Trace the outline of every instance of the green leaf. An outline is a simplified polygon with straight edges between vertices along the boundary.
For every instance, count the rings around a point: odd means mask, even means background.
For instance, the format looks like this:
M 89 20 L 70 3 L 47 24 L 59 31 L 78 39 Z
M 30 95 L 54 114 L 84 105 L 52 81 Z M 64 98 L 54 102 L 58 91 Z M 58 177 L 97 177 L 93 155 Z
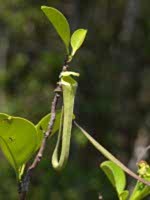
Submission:
M 80 76 L 80 74 L 72 71 L 68 71 L 64 72 L 61 72 L 60 77 L 60 78 L 63 77 L 72 75 L 73 76 L 78 76 L 76 77 Z
M 141 200 L 145 198 L 146 196 L 150 195 L 150 186 L 145 185 L 142 183 L 138 181 L 131 195 L 130 200 Z M 149 180 L 150 182 L 150 177 L 149 179 L 145 179 L 145 180 Z
M 126 179 L 124 171 L 113 162 L 111 161 L 107 161 L 103 162 L 100 166 L 105 173 L 112 184 L 115 188 L 118 194 L 118 196 L 123 192 L 126 185 Z M 119 196 L 120 200 L 122 199 Z
M 70 38 L 70 28 L 67 20 L 63 14 L 61 12 L 54 8 L 45 6 L 42 6 L 41 8 L 42 10 L 48 18 L 56 30 L 60 37 L 64 43 L 66 47 L 67 51 L 68 55 L 69 54 L 69 50 Z
M 71 37 L 71 41 L 72 51 L 71 56 L 75 56 L 74 55 L 76 52 L 81 46 L 85 39 L 87 32 L 87 30 L 83 29 L 79 29 L 75 31 Z
M 12 166 L 15 170 L 18 176 L 20 170 L 24 164 L 28 161 L 35 152 L 36 151 L 37 141 L 37 132 L 34 125 L 29 121 L 23 118 L 17 117 L 13 117 L 6 114 L 0 113 L 0 145 L 3 152 L 6 157 Z

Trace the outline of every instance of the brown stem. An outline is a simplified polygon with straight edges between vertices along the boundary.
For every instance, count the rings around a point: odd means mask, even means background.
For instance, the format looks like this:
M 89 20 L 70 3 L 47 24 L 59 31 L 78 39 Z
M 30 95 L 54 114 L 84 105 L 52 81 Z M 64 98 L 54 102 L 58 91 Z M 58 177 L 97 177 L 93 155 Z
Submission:
M 33 170 L 38 164 L 41 160 L 43 156 L 43 153 L 45 149 L 47 140 L 52 131 L 56 116 L 56 108 L 58 101 L 58 100 L 60 96 L 58 93 L 56 93 L 53 100 L 51 110 L 51 119 L 48 125 L 48 128 L 45 134 L 44 133 L 44 138 L 43 138 L 41 146 L 32 164 L 29 166 L 28 171 L 28 172 Z
M 51 106 L 51 117 L 48 126 L 47 130 L 44 135 L 40 148 L 38 152 L 35 157 L 34 161 L 33 162 L 28 168 L 26 173 L 18 185 L 19 187 L 18 191 L 19 195 L 19 200 L 25 200 L 27 195 L 28 190 L 30 181 L 30 179 L 32 175 L 33 170 L 37 167 L 41 160 L 43 156 L 44 150 L 45 150 L 48 138 L 51 135 L 53 128 L 56 116 L 56 110 L 59 98 L 60 98 L 60 94 L 62 91 L 61 85 L 58 82 L 58 84 L 54 91 L 55 93 Z M 66 59 L 63 67 L 61 72 L 66 71 L 67 71 L 68 67 L 69 67 L 68 65 L 69 61 Z

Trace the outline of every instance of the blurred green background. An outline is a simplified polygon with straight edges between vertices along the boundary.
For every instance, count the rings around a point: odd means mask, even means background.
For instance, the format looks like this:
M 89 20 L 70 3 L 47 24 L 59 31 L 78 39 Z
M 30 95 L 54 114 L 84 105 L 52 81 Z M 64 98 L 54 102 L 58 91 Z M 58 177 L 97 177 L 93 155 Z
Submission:
M 78 28 L 84 28 L 88 29 L 88 34 L 83 46 L 76 56 L 71 64 L 71 68 L 81 74 L 79 78 L 79 85 L 77 93 L 75 111 L 77 121 L 95 138 L 99 141 L 121 160 L 132 169 L 136 171 L 136 163 L 139 155 L 145 147 L 149 144 L 150 138 L 149 132 L 150 128 L 150 10 L 150 0 L 92 0 L 49 0 L 45 1 L 37 0 L 0 0 L 0 112 L 5 112 L 10 114 L 24 117 L 29 119 L 36 123 L 45 115 L 49 112 L 54 89 L 58 80 L 58 76 L 64 61 L 65 52 L 64 47 L 52 26 L 40 9 L 41 4 L 54 7 L 61 10 L 70 22 L 72 31 Z M 85 138 L 74 130 L 69 161 L 65 170 L 60 173 L 55 172 L 51 166 L 51 156 L 54 146 L 56 138 L 52 139 L 47 146 L 47 150 L 40 165 L 35 171 L 33 176 L 29 194 L 29 199 L 36 200 L 85 200 L 98 199 L 101 194 L 104 200 L 113 200 L 117 199 L 116 195 L 114 190 L 103 173 L 99 168 L 99 164 L 105 159 L 85 140 Z M 0 157 L 0 199 L 5 200 L 17 199 L 17 189 L 15 177 L 13 170 L 1 154 Z M 131 179 L 129 181 L 129 187 L 132 188 Z M 145 155 L 145 159 L 149 160 L 148 155 Z

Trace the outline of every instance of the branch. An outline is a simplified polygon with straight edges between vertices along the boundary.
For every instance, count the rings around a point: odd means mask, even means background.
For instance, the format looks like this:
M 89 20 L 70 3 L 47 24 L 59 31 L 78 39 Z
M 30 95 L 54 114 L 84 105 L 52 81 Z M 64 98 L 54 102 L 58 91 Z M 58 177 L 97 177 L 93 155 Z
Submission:
M 76 124 L 78 123 L 74 121 L 74 123 L 79 129 L 93 145 L 95 148 L 109 160 L 115 163 L 116 164 L 123 170 L 132 177 L 141 182 L 145 184 L 146 185 L 150 186 L 150 182 L 140 177 L 128 168 L 114 156 L 106 149 L 93 138 L 81 127 L 80 128 L 79 124 Z
M 18 186 L 19 200 L 25 200 L 26 198 L 29 187 L 30 180 L 33 172 L 36 167 L 37 167 L 41 160 L 43 156 L 44 151 L 46 147 L 47 141 L 52 132 L 54 124 L 56 117 L 56 110 L 59 98 L 60 98 L 60 93 L 62 92 L 62 88 L 58 81 L 57 86 L 54 91 L 55 93 L 53 100 L 51 104 L 51 117 L 48 126 L 47 130 L 44 135 L 40 148 L 32 164 L 29 166 L 25 175 L 22 179 L 21 182 L 19 182 Z M 69 62 L 67 58 L 66 60 L 63 67 L 61 72 L 67 71 L 68 67 L 69 67 L 68 64 Z

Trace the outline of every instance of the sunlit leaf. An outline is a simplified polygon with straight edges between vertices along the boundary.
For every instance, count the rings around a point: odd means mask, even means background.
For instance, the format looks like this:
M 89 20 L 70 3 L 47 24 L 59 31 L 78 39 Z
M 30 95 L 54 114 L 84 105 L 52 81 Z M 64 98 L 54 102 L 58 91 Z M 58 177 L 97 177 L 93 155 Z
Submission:
M 81 74 L 71 71 L 67 71 L 65 72 L 61 72 L 60 77 L 60 78 L 63 77 L 72 75 L 73 76 L 79 76 Z
M 83 29 L 79 29 L 75 31 L 71 37 L 71 41 L 72 51 L 71 55 L 72 57 L 81 46 L 85 39 L 87 32 L 87 30 Z
M 6 157 L 15 170 L 18 175 L 19 171 L 22 166 L 28 161 L 35 152 L 37 144 L 37 132 L 34 125 L 29 121 L 23 118 L 18 117 L 14 117 L 1 113 L 0 114 L 0 145 L 3 152 Z
M 63 14 L 61 12 L 54 8 L 45 6 L 42 6 L 41 8 L 42 10 L 48 18 L 53 25 L 59 35 L 64 43 L 66 47 L 67 51 L 67 53 L 69 53 L 69 49 L 70 37 L 70 28 L 67 20 Z
M 120 194 L 123 192 L 126 185 L 126 179 L 124 171 L 114 163 L 111 161 L 107 161 L 103 162 L 100 166 L 105 173 L 112 184 L 116 189 L 117 193 Z

